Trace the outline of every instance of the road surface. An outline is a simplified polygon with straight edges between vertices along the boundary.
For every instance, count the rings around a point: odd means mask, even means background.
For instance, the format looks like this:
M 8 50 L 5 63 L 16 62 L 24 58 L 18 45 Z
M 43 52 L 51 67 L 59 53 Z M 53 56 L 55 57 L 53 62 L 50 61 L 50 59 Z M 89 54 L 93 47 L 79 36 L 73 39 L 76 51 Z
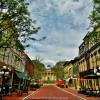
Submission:
M 41 88 L 29 95 L 23 98 L 22 100 L 87 100 L 77 95 L 75 95 L 65 90 L 54 85 L 48 85 L 41 87 Z

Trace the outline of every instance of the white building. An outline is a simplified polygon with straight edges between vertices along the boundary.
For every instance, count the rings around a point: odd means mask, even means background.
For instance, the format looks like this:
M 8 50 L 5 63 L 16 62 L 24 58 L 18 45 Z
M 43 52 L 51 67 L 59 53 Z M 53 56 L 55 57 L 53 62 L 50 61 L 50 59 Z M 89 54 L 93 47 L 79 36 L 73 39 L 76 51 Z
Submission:
M 54 72 L 50 69 L 46 69 L 48 70 L 44 70 L 46 71 L 42 73 L 42 80 L 45 81 L 55 81 L 56 79 L 56 77 L 55 72 Z

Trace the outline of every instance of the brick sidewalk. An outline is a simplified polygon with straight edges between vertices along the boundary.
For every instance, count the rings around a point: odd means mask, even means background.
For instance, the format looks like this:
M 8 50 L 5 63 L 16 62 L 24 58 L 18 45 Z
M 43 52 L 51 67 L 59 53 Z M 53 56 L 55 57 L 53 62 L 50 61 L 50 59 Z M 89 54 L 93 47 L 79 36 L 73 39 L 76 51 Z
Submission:
M 29 91 L 27 95 L 27 93 L 23 93 L 22 96 L 18 96 L 17 93 L 13 93 L 12 96 L 4 96 L 3 95 L 2 100 L 22 100 L 22 98 L 26 97 L 26 96 L 31 94 L 31 93 L 35 91 Z
M 100 100 L 100 97 L 92 97 L 76 92 L 78 91 L 72 88 L 65 88 L 63 89 L 71 93 L 81 97 L 87 100 Z

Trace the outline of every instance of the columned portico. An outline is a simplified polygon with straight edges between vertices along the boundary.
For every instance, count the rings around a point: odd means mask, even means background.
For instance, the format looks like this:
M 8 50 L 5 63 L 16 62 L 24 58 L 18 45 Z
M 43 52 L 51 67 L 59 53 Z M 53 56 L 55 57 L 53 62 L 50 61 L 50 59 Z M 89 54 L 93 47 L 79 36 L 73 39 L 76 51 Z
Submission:
M 46 71 L 42 73 L 42 80 L 45 81 L 55 81 L 56 79 L 55 71 L 54 73 L 52 70 L 48 69 L 46 70 L 44 70 Z

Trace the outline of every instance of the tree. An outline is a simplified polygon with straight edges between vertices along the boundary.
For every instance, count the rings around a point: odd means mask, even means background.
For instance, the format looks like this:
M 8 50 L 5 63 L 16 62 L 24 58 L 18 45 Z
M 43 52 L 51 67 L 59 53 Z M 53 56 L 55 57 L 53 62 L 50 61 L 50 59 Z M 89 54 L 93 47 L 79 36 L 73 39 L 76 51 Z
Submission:
M 52 69 L 56 74 L 56 78 L 59 79 L 63 79 L 64 77 L 64 72 L 63 67 L 64 61 L 59 61 L 59 63 L 58 61 Z
M 36 22 L 37 21 L 32 21 L 34 20 L 30 19 L 30 15 L 28 11 L 28 9 L 27 9 L 29 4 L 24 1 L 26 0 L 0 0 L 0 47 L 3 47 L 5 45 L 11 47 L 9 46 L 13 46 L 17 43 L 19 43 L 18 41 L 19 37 L 22 39 L 20 39 L 24 46 L 29 46 L 27 45 L 26 44 L 28 39 L 29 41 L 30 39 L 35 41 L 37 39 L 33 38 L 32 39 L 32 35 L 36 33 L 37 33 L 40 28 L 41 27 L 37 27 L 37 28 L 34 26 Z M 13 42 L 16 41 L 15 43 Z
M 92 23 L 90 23 L 93 28 L 98 27 L 100 27 L 100 0 L 93 0 L 93 10 L 90 15 L 89 18 L 91 22 Z
M 35 67 L 34 75 L 34 79 L 41 79 L 42 77 L 42 72 L 44 72 L 45 68 L 44 64 L 42 63 L 37 59 L 36 60 L 32 60 L 33 63 Z

